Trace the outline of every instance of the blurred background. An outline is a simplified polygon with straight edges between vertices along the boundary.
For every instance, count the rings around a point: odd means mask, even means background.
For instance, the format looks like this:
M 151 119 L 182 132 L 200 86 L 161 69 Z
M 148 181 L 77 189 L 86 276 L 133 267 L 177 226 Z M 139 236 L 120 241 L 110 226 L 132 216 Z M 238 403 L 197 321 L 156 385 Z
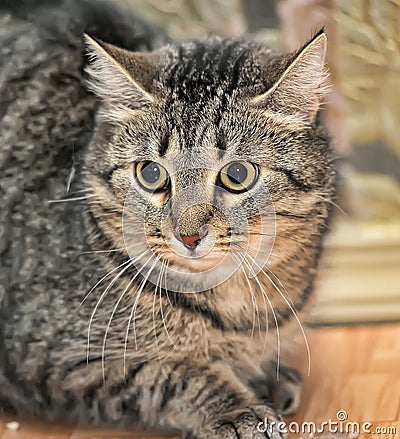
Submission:
M 327 247 L 317 285 L 319 299 L 310 323 L 321 324 L 387 321 L 400 321 L 400 34 L 400 0 L 162 0 L 114 0 L 128 5 L 141 17 L 163 29 L 172 39 L 181 40 L 216 33 L 226 37 L 247 34 L 269 45 L 286 51 L 297 49 L 318 29 L 325 25 L 329 41 L 327 61 L 331 72 L 332 91 L 324 108 L 326 124 L 334 141 L 341 173 L 340 192 L 335 209 L 334 227 L 327 240 Z

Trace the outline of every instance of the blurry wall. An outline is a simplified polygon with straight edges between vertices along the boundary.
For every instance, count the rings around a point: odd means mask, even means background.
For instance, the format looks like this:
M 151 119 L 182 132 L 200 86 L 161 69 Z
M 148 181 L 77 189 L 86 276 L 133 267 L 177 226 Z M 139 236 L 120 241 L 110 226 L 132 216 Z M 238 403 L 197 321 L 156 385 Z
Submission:
M 400 0 L 281 0 L 277 4 L 282 30 L 282 40 L 288 48 L 294 48 L 313 30 L 324 24 L 329 37 L 328 62 L 332 75 L 333 93 L 327 103 L 327 124 L 335 141 L 336 149 L 342 157 L 340 193 L 337 203 L 347 212 L 343 216 L 337 208 L 335 228 L 328 238 L 328 250 L 325 254 L 325 263 L 319 285 L 320 305 L 316 310 L 315 320 L 324 322 L 393 320 L 400 321 L 400 137 L 398 133 L 400 122 Z
M 227 37 L 234 35 L 243 35 L 247 30 L 247 22 L 244 16 L 243 7 L 241 0 L 116 0 L 114 1 L 128 5 L 134 9 L 138 16 L 151 23 L 165 30 L 172 39 L 177 40 L 199 37 L 212 33 Z

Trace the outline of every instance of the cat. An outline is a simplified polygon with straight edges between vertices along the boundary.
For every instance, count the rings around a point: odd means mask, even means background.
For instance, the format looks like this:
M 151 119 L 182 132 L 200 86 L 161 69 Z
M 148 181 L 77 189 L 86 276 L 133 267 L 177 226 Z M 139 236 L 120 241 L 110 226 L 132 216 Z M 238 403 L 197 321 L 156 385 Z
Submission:
M 328 86 L 325 67 L 326 35 L 322 29 L 295 53 L 281 54 L 246 39 L 226 40 L 214 37 L 174 44 L 123 10 L 107 2 L 14 2 L 2 0 L 0 4 L 0 132 L 1 158 L 0 405 L 4 411 L 51 420 L 173 430 L 188 438 L 279 438 L 285 434 L 276 428 L 259 428 L 267 422 L 276 426 L 282 415 L 294 412 L 299 404 L 301 375 L 281 361 L 280 351 L 290 351 L 312 297 L 312 287 L 335 193 L 334 151 L 319 115 Z

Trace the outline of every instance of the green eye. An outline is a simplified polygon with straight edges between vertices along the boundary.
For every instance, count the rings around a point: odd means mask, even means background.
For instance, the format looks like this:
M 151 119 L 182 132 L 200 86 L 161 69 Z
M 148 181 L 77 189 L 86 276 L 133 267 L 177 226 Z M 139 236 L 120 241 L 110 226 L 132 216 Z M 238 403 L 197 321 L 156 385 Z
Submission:
M 145 190 L 154 192 L 159 191 L 166 189 L 169 185 L 170 179 L 168 173 L 164 167 L 159 164 L 155 162 L 149 161 L 144 161 L 136 163 L 136 177 L 139 183 Z
M 231 192 L 236 193 L 243 192 L 250 189 L 254 185 L 258 178 L 258 168 L 253 164 L 249 162 L 243 161 L 235 161 L 237 162 L 232 162 L 223 167 L 219 175 L 220 183 L 227 189 Z

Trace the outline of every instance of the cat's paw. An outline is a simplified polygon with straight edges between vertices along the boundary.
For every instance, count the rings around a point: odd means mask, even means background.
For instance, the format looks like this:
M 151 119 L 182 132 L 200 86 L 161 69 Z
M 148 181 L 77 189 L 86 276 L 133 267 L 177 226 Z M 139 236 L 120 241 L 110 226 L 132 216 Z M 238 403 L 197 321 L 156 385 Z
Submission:
M 295 369 L 283 365 L 280 369 L 279 373 L 280 377 L 279 382 L 271 379 L 270 385 L 272 389 L 272 399 L 278 412 L 286 416 L 295 414 L 299 407 L 301 399 L 302 383 L 302 378 L 299 372 Z
M 205 439 L 263 439 L 267 438 L 272 439 L 282 439 L 286 437 L 281 421 L 273 412 L 269 407 L 260 405 L 233 411 L 222 415 L 216 420 L 203 428 L 194 435 L 185 436 L 188 438 Z
M 249 383 L 259 398 L 263 401 L 267 401 L 268 403 L 272 403 L 276 410 L 283 415 L 292 415 L 296 413 L 300 405 L 302 386 L 302 377 L 298 371 L 290 367 L 281 364 L 279 368 L 279 381 L 277 380 L 276 375 L 277 366 L 275 362 L 271 362 L 269 366 L 265 371 L 265 377 L 254 380 Z

